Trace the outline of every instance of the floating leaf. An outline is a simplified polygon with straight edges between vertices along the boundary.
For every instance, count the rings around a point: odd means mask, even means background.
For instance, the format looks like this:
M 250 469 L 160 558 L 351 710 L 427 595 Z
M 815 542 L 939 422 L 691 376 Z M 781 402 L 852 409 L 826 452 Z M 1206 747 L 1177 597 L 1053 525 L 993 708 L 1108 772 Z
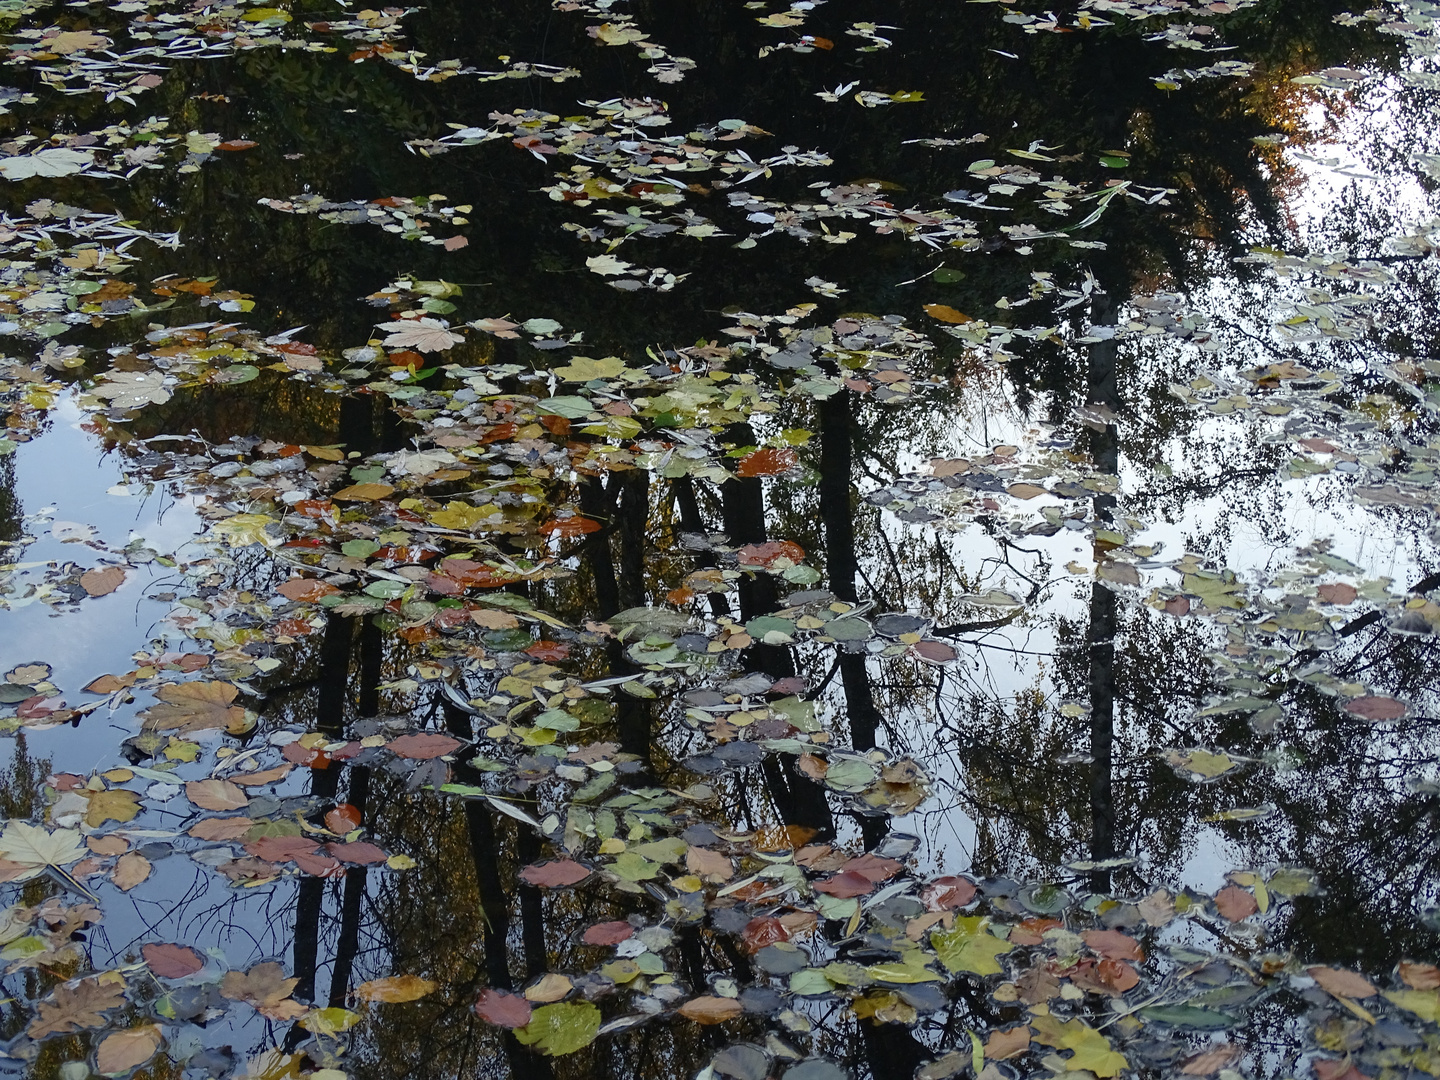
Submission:
M 739 1001 L 733 998 L 713 996 L 700 996 L 692 999 L 681 1005 L 678 1011 L 684 1017 L 702 1025 L 712 1025 L 722 1023 L 740 1016 L 743 1010 Z
M 952 972 L 969 972 L 982 975 L 999 974 L 1003 970 L 995 958 L 1012 950 L 1013 946 L 989 933 L 990 920 L 984 916 L 957 917 L 951 929 L 933 931 L 930 940 L 942 962 Z
M 145 730 L 177 730 L 183 733 L 207 730 L 222 729 L 232 734 L 243 734 L 248 728 L 245 710 L 232 704 L 238 694 L 238 688 L 229 682 L 211 681 L 164 685 L 155 692 L 162 703 L 146 710 Z
M 58 829 L 51 831 L 25 822 L 12 820 L 6 823 L 0 837 L 0 881 L 23 881 L 35 877 L 49 867 L 59 868 L 84 858 L 88 853 L 78 830 Z
M 384 1003 L 399 1003 L 419 1000 L 434 992 L 438 984 L 430 980 L 408 974 L 369 980 L 355 988 L 354 994 L 359 1000 Z
M 519 873 L 520 879 L 530 885 L 549 888 L 562 888 L 577 884 L 589 877 L 592 870 L 572 860 L 554 860 L 525 866 Z
M 123 1007 L 126 1003 L 124 978 L 117 973 L 105 973 L 99 976 L 83 979 L 71 986 L 64 984 L 56 986 L 49 998 L 38 1003 L 36 1007 L 36 1016 L 25 1033 L 32 1039 L 42 1039 L 51 1034 L 64 1034 L 84 1029 L 104 1027 L 108 1022 L 105 1012 Z
M 264 1015 L 276 1020 L 288 1020 L 297 1018 L 309 1010 L 289 996 L 300 980 L 285 977 L 283 967 L 277 962 L 265 962 L 256 965 L 245 972 L 233 971 L 226 973 L 220 985 L 220 994 L 231 1000 L 247 1003 Z
M 198 952 L 187 946 L 175 944 L 158 944 L 153 943 L 142 946 L 141 953 L 153 974 L 161 978 L 180 979 L 199 972 L 204 966 L 205 962 Z
M 164 1043 L 160 1028 L 154 1025 L 146 1025 L 111 1034 L 101 1041 L 96 1051 L 96 1070 L 105 1075 L 115 1075 L 125 1073 L 146 1063 L 160 1050 Z
M 589 1045 L 597 1037 L 602 1020 L 600 1009 L 588 1002 L 562 1002 L 543 1006 L 535 1010 L 530 1020 L 525 1026 L 515 1029 L 515 1037 L 524 1045 L 533 1046 L 544 1055 L 557 1056 L 572 1053 Z
M 532 1006 L 524 997 L 498 990 L 486 989 L 481 992 L 474 1006 L 475 1014 L 488 1023 L 507 1028 L 521 1028 L 529 1024 L 533 1013 Z

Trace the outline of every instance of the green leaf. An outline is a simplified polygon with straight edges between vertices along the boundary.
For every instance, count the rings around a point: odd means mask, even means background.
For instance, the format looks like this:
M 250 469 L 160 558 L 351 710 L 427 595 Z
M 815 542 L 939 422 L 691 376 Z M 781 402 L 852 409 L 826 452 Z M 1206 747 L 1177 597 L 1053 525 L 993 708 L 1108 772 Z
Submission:
M 563 395 L 544 399 L 538 402 L 536 408 L 539 413 L 558 415 L 567 419 L 583 419 L 595 411 L 593 404 L 586 398 L 575 395 Z
M 949 930 L 937 930 L 931 934 L 931 944 L 948 970 L 954 973 L 963 971 L 982 975 L 999 974 L 1003 970 L 995 958 L 1012 950 L 1013 946 L 988 932 L 989 919 L 982 916 L 956 917 L 954 926 Z
M 1383 995 L 1395 1005 L 1410 1012 L 1431 1023 L 1440 1023 L 1440 991 L 1405 990 L 1403 991 L 1387 992 Z
M 341 550 L 344 555 L 355 558 L 367 558 L 379 550 L 380 545 L 372 540 L 361 539 L 349 540 L 341 546 Z
M 562 1002 L 538 1007 L 534 1012 L 529 1023 L 514 1031 L 515 1037 L 524 1045 L 533 1046 L 542 1053 L 551 1056 L 558 1056 L 575 1052 L 591 1044 L 598 1034 L 602 1019 L 600 1009 L 588 1002 Z
M 935 281 L 941 284 L 950 284 L 958 282 L 965 278 L 965 274 L 961 271 L 942 267 L 934 272 L 932 276 Z
M 651 879 L 659 874 L 660 864 L 652 861 L 634 851 L 626 851 L 617 857 L 610 869 L 624 880 L 635 882 Z
M 1175 1004 L 1142 1008 L 1138 1014 L 1145 1019 L 1156 1022 L 1202 1030 L 1221 1030 L 1237 1022 L 1236 1018 L 1231 1015 L 1186 1004 Z

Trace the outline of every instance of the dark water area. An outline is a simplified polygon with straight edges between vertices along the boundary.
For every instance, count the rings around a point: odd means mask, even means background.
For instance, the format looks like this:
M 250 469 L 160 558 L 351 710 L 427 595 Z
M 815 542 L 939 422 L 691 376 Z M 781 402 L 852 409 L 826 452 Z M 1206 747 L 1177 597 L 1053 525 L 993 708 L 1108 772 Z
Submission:
M 1082 0 L 1061 4 L 561 0 L 362 9 L 357 4 L 0 0 L 0 742 L 0 1074 L 44 1078 L 647 1077 L 704 1080 L 1080 1080 L 1170 1076 L 1244 1080 L 1408 1080 L 1440 1075 L 1440 743 L 1436 740 L 1440 569 L 1440 348 L 1435 321 L 1440 230 L 1440 4 L 1275 0 Z

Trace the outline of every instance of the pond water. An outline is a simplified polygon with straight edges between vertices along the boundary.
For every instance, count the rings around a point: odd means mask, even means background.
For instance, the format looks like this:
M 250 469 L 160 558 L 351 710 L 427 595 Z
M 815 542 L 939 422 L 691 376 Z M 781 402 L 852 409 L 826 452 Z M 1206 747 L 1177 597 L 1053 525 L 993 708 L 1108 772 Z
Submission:
M 1 1074 L 40 1077 L 644 1077 L 707 1080 L 1090 1080 L 1159 1075 L 1236 1080 L 1406 1080 L 1440 1073 L 1440 605 L 1440 273 L 1440 6 L 1425 0 L 1109 0 L 921 2 L 555 0 L 364 9 L 343 0 L 0 0 L 0 674 Z

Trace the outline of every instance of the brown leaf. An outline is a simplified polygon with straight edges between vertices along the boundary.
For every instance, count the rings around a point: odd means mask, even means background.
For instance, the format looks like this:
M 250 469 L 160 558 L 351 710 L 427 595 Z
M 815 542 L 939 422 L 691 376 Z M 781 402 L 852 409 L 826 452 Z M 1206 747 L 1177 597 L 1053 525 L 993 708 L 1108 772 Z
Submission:
M 329 842 L 325 846 L 326 850 L 337 859 L 343 862 L 358 865 L 366 865 L 384 862 L 388 859 L 387 853 L 374 844 L 361 841 L 346 843 Z
M 367 981 L 356 988 L 354 993 L 357 998 L 364 1001 L 387 1003 L 398 1003 L 416 1001 L 432 993 L 437 987 L 437 983 L 414 975 L 405 974 Z
M 294 861 L 298 856 L 315 854 L 318 843 L 313 839 L 297 836 L 264 836 L 247 842 L 244 846 L 249 853 L 270 862 Z
M 229 682 L 211 681 L 165 685 L 155 692 L 162 703 L 146 710 L 145 730 L 178 730 L 185 733 L 223 728 L 233 734 L 243 734 L 245 730 L 245 710 L 232 704 L 238 694 L 238 688 Z
M 88 570 L 80 576 L 80 585 L 90 597 L 97 597 L 107 595 L 116 591 L 125 580 L 125 572 L 121 567 L 111 567 Z
M 1123 960 L 1144 961 L 1144 956 L 1135 939 L 1116 930 L 1086 930 L 1081 935 L 1087 947 L 1104 957 L 1115 960 Z
M 374 501 L 382 499 L 393 493 L 394 488 L 389 485 L 381 483 L 359 483 L 343 488 L 330 497 L 335 501 Z
M 123 677 L 117 677 L 111 674 L 103 675 L 94 680 L 83 688 L 84 692 L 99 694 L 111 694 L 119 690 L 127 688 L 133 684 L 135 676 L 131 673 Z
M 444 240 L 442 245 L 446 251 L 451 251 L 459 250 L 469 245 L 468 238 L 462 235 L 454 235 Z
M 1399 976 L 1405 984 L 1414 989 L 1421 990 L 1440 988 L 1440 968 L 1433 964 L 1412 962 L 1402 960 L 1399 965 Z
M 125 1073 L 149 1061 L 165 1043 L 158 1025 L 145 1025 L 109 1034 L 99 1045 L 96 1052 L 96 1071 L 102 1074 L 111 1075 Z
M 577 884 L 590 876 L 591 870 L 572 860 L 553 860 L 527 866 L 520 871 L 519 876 L 521 880 L 531 885 L 549 888 L 562 888 Z
M 740 1016 L 742 1012 L 742 1006 L 737 999 L 706 995 L 692 999 L 681 1006 L 678 1011 L 682 1016 L 702 1025 L 712 1025 L 722 1023 Z
M 945 876 L 936 879 L 924 887 L 920 894 L 920 898 L 928 910 L 935 911 L 959 909 L 969 904 L 976 894 L 976 885 L 965 877 Z
M 529 1023 L 532 1013 L 531 1004 L 522 996 L 495 989 L 486 989 L 481 992 L 473 1007 L 476 1015 L 487 1022 L 501 1027 L 512 1028 L 522 1027 Z
M 1016 981 L 1019 999 L 1027 1004 L 1031 1005 L 1050 1000 L 1058 995 L 1060 988 L 1059 977 L 1045 966 L 1037 966 L 1024 972 Z
M 232 778 L 234 784 L 246 787 L 262 786 L 278 782 L 286 778 L 293 768 L 293 763 L 287 763 L 268 769 L 245 773 L 237 773 Z
M 1221 1043 L 1219 1045 L 1195 1055 L 1185 1061 L 1180 1070 L 1183 1075 L 1198 1076 L 1208 1076 L 1232 1064 L 1241 1054 L 1240 1048 L 1228 1043 Z
M 734 872 L 733 864 L 729 857 L 709 849 L 692 845 L 686 852 L 686 868 L 692 873 L 712 883 L 720 883 L 730 880 Z
M 1407 714 L 1408 708 L 1403 702 L 1389 697 L 1371 695 L 1358 698 L 1348 702 L 1345 706 L 1346 711 L 1366 719 L 1374 721 L 1402 718 Z
M 1162 926 L 1173 920 L 1175 916 L 1174 900 L 1165 889 L 1159 889 L 1141 900 L 1137 905 L 1138 911 L 1148 925 L 1154 927 Z
M 1311 1063 L 1318 1080 L 1371 1080 L 1371 1078 L 1357 1069 L 1348 1055 L 1342 1059 L 1316 1059 Z
M 189 836 L 208 841 L 228 841 L 244 838 L 254 826 L 255 822 L 244 816 L 222 818 L 208 818 L 197 823 L 188 830 Z
M 1320 585 L 1317 590 L 1319 598 L 1324 603 L 1346 606 L 1354 602 L 1358 594 L 1355 587 L 1347 583 L 1329 583 Z
M 994 1030 L 984 1044 L 985 1057 L 994 1060 L 1003 1060 L 1021 1053 L 1029 1048 L 1031 1040 L 1031 1033 L 1028 1026 L 1023 1024 L 1012 1028 L 1003 1030 Z
M 408 734 L 393 740 L 386 747 L 399 757 L 416 760 L 429 760 L 451 753 L 462 745 L 460 741 L 441 734 Z
M 476 625 L 486 629 L 504 630 L 517 628 L 520 624 L 518 618 L 511 613 L 495 609 L 483 608 L 474 610 L 469 613 L 470 620 Z
M 822 892 L 840 898 L 851 898 L 866 895 L 874 889 L 874 883 L 862 874 L 851 872 L 843 872 L 828 879 L 815 883 L 814 888 L 817 892 Z
M 142 956 L 152 972 L 159 977 L 174 979 L 184 978 L 201 970 L 205 963 L 204 958 L 195 950 L 189 947 L 177 944 L 153 943 L 142 946 Z
M 1254 896 L 1248 891 L 1236 885 L 1229 885 L 1218 892 L 1215 897 L 1215 905 L 1220 914 L 1232 923 L 1240 921 L 1258 912 L 1258 905 Z
M 1306 969 L 1308 974 L 1326 991 L 1336 997 L 1363 999 L 1374 995 L 1377 991 L 1374 985 L 1357 973 L 1343 969 L 1315 966 Z
M 107 836 L 94 835 L 86 838 L 86 844 L 90 851 L 100 856 L 112 857 L 123 854 L 131 848 L 129 842 L 122 837 L 111 834 Z
M 263 962 L 245 972 L 231 971 L 226 974 L 220 985 L 220 993 L 228 999 L 248 1003 L 264 1015 L 277 1020 L 294 1019 L 308 1011 L 305 1006 L 289 998 L 299 979 L 285 977 L 282 965 L 276 962 Z
M 207 810 L 224 811 L 240 809 L 248 805 L 249 799 L 238 786 L 230 781 L 221 779 L 207 779 L 198 781 L 190 781 L 186 783 L 186 796 L 193 804 Z
M 951 306 L 940 304 L 927 304 L 922 307 L 927 314 L 939 321 L 952 324 L 961 325 L 974 321 L 971 317 L 960 312 Z
M 917 642 L 910 646 L 910 652 L 928 662 L 938 664 L 950 662 L 958 658 L 959 654 L 957 649 L 950 645 L 942 642 L 927 639 Z
M 28 1037 L 38 1040 L 55 1033 L 63 1034 L 90 1028 L 103 1027 L 108 1021 L 102 1013 L 126 1005 L 124 979 L 116 973 L 105 973 L 99 976 L 83 979 L 72 987 L 65 984 L 56 985 L 50 998 L 37 1003 L 36 1016 L 27 1029 Z
M 144 881 L 150 876 L 152 869 L 150 861 L 137 852 L 132 852 L 119 857 L 111 876 L 113 883 L 123 891 L 128 891 Z
M 601 946 L 617 945 L 631 937 L 635 930 L 628 922 L 620 921 L 614 921 L 596 924 L 586 929 L 581 938 L 587 944 Z
M 877 883 L 887 880 L 901 870 L 902 864 L 895 860 L 877 856 L 871 853 L 867 853 L 847 861 L 841 868 L 843 872 L 857 873 L 873 883 Z
M 286 581 L 277 588 L 277 592 L 291 600 L 299 602 L 315 602 L 326 596 L 339 591 L 336 587 L 326 582 L 312 578 L 296 577 Z

